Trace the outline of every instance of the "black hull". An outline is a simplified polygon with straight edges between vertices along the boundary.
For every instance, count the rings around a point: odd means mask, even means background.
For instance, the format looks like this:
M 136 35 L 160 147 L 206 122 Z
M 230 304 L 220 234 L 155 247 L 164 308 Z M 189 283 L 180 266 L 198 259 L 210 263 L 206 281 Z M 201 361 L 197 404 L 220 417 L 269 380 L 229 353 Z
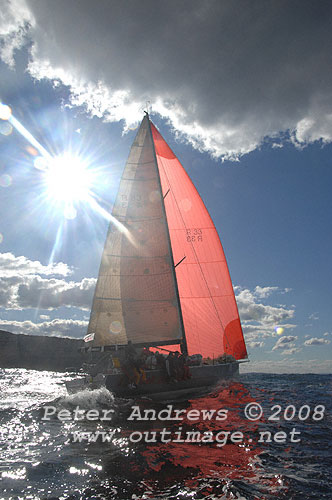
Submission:
M 106 376 L 106 388 L 117 397 L 128 397 L 145 396 L 157 399 L 162 398 L 188 396 L 207 392 L 224 380 L 236 379 L 239 374 L 239 362 L 225 363 L 226 364 L 194 366 L 190 367 L 191 379 L 174 382 L 167 381 L 165 374 L 159 370 L 152 370 L 146 371 L 146 382 L 138 385 L 138 388 L 128 388 L 128 381 L 122 374 L 111 374 Z

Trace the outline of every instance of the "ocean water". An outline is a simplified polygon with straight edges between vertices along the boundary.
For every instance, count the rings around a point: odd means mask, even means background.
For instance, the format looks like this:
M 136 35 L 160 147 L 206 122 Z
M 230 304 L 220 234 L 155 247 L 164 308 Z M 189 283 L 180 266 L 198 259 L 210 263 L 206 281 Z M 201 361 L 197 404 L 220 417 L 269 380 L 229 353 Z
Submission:
M 209 395 L 189 400 L 154 402 L 148 399 L 130 400 L 116 399 L 105 389 L 81 392 L 68 396 L 64 381 L 72 379 L 76 375 L 18 369 L 0 370 L 0 449 L 0 499 L 7 499 L 172 499 L 332 499 L 331 416 L 332 375 L 277 375 L 255 374 L 241 375 L 239 381 L 222 384 Z

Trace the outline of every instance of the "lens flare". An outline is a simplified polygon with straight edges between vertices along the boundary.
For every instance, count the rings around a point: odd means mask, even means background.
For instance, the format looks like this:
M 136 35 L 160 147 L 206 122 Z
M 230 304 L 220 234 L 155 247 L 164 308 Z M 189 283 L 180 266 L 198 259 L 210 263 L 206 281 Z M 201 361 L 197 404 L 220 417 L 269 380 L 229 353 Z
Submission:
M 111 324 L 109 329 L 110 333 L 114 334 L 118 334 L 120 333 L 122 329 L 122 325 L 120 321 L 113 321 Z
M 2 103 L 0 103 L 0 119 L 3 120 L 9 120 L 12 114 L 12 111 L 10 107 L 9 106 Z
M 43 171 L 46 171 L 48 167 L 49 163 L 49 161 L 45 158 L 42 156 L 38 156 L 34 161 L 34 165 L 36 169 Z
M 26 151 L 33 156 L 37 156 L 38 155 L 38 151 L 33 147 L 29 145 L 26 147 Z
M 12 183 L 12 178 L 11 176 L 7 174 L 4 174 L 0 176 L 0 186 L 3 187 L 9 187 Z
M 6 122 L 1 122 L 0 125 L 0 133 L 5 136 L 9 136 L 12 133 L 13 129 L 12 125 L 10 123 Z
M 151 203 L 158 203 L 156 202 L 160 201 L 160 195 L 159 191 L 155 190 L 153 191 L 151 191 L 149 195 L 149 199 Z
M 192 206 L 192 201 L 187 198 L 183 199 L 182 199 L 179 204 L 182 210 L 186 212 L 190 210 L 191 210 Z
M 276 331 L 277 335 L 282 335 L 284 332 L 284 328 L 279 326 L 276 326 L 275 329 L 275 333 Z

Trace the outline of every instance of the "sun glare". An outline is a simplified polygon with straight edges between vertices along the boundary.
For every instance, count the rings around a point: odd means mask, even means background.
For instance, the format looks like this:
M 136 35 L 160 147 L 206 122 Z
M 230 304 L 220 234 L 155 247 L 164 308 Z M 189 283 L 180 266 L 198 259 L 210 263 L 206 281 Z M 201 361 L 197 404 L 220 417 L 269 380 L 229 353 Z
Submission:
M 97 169 L 91 155 L 76 153 L 72 150 L 64 149 L 64 153 L 55 156 L 39 143 L 37 139 L 13 116 L 11 108 L 0 101 L 0 133 L 8 136 L 14 127 L 29 143 L 25 150 L 30 153 L 33 158 L 34 167 L 40 171 L 40 184 L 43 189 L 40 199 L 43 203 L 47 201 L 52 210 L 61 211 L 65 219 L 75 219 L 79 209 L 85 205 L 97 212 L 108 221 L 112 220 L 125 233 L 126 228 L 101 206 L 94 190 L 98 189 L 98 173 L 100 169 Z M 11 184 L 12 180 L 9 175 L 5 174 L 0 177 L 0 186 L 7 187 Z M 80 129 L 76 129 L 76 133 L 80 133 Z
M 48 161 L 47 168 L 42 168 L 45 172 L 45 179 L 48 195 L 53 200 L 67 203 L 73 203 L 81 201 L 87 201 L 92 182 L 92 177 L 84 161 L 80 158 L 65 153 L 61 156 L 55 157 Z

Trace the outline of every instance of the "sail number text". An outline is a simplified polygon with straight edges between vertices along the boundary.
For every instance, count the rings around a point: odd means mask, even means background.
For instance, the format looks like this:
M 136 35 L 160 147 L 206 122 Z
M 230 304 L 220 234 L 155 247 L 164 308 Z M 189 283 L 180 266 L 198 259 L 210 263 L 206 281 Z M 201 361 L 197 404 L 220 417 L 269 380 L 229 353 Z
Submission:
M 203 240 L 203 232 L 201 228 L 193 228 L 189 229 L 186 229 L 186 236 L 187 242 L 191 243 L 194 242 L 202 242 Z

